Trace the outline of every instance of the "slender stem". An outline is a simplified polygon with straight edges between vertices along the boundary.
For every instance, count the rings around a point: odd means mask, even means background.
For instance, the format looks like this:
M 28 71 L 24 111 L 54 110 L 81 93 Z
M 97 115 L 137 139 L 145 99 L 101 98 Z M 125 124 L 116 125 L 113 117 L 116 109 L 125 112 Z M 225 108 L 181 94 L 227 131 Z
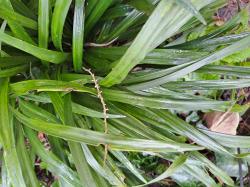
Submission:
M 242 160 L 240 159 L 238 159 L 239 169 L 239 175 L 240 183 L 240 187 L 244 187 L 244 183 L 242 171 Z M 237 148 L 237 151 L 239 155 L 240 153 L 240 148 Z
M 249 164 L 247 164 L 248 168 L 248 172 L 247 176 L 248 180 L 248 186 L 250 187 L 250 169 L 249 171 L 250 167 Z
M 237 1 L 238 12 L 240 12 L 241 11 L 240 2 L 239 0 L 235 0 Z
M 97 91 L 97 95 L 100 100 L 101 103 L 103 108 L 103 112 L 104 118 L 103 117 L 104 123 L 105 134 L 109 133 L 108 132 L 108 125 L 107 121 L 108 117 L 108 113 L 107 115 L 108 110 L 107 106 L 102 95 L 102 91 L 100 89 L 100 85 L 99 87 L 98 81 L 95 76 L 92 72 L 91 69 L 87 69 L 83 67 L 82 69 L 90 74 L 95 85 L 95 87 Z M 108 145 L 106 144 L 104 145 L 105 149 L 104 160 L 103 165 L 105 165 L 108 153 Z

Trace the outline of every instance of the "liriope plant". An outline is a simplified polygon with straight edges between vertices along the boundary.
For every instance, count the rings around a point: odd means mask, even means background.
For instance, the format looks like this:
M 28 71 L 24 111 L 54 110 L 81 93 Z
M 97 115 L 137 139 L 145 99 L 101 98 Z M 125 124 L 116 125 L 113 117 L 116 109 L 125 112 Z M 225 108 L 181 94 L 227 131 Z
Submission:
M 178 117 L 175 113 L 191 111 L 226 111 L 230 109 L 236 111 L 242 108 L 233 101 L 223 101 L 213 98 L 206 94 L 196 95 L 191 90 L 213 90 L 217 91 L 242 88 L 250 86 L 249 67 L 218 63 L 225 58 L 240 51 L 250 49 L 250 36 L 248 32 L 234 34 L 234 30 L 241 26 L 244 9 L 223 25 L 190 41 L 186 37 L 192 32 L 211 24 L 214 13 L 225 4 L 226 0 L 63 0 L 0 0 L 0 150 L 1 174 L 0 185 L 5 186 L 22 187 L 45 186 L 38 178 L 35 168 L 39 157 L 42 166 L 54 176 L 51 186 L 97 187 L 112 186 L 149 186 L 175 174 L 180 171 L 188 174 L 206 186 L 217 186 L 223 184 L 230 186 L 236 185 L 234 180 L 200 151 L 205 150 L 222 154 L 229 158 L 247 158 L 249 154 L 236 154 L 232 149 L 250 147 L 250 138 L 246 136 L 234 136 L 217 133 L 195 127 Z M 156 178 L 150 178 L 132 163 L 128 156 L 129 152 L 138 152 L 156 156 L 172 164 Z M 187 80 L 187 76 L 196 74 L 210 74 L 224 76 L 224 80 L 195 79 Z M 43 136 L 49 145 L 44 145 L 38 135 Z

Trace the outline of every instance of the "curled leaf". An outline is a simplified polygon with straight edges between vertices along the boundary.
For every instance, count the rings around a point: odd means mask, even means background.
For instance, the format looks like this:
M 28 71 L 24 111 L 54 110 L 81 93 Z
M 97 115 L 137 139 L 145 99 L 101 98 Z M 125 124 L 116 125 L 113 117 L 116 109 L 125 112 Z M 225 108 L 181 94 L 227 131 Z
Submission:
M 206 121 L 207 125 L 207 127 L 212 131 L 227 134 L 236 135 L 236 130 L 239 124 L 240 118 L 239 113 L 233 112 L 212 112 L 205 114 L 204 119 Z

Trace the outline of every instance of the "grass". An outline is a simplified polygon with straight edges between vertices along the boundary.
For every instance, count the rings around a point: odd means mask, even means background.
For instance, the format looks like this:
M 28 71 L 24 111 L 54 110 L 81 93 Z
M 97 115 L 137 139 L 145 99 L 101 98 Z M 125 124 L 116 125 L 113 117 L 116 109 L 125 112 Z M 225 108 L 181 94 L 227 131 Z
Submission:
M 38 0 L 0 0 L 0 151 L 1 185 L 6 187 L 69 186 L 103 187 L 108 186 L 149 186 L 155 182 L 166 187 L 169 179 L 174 186 L 235 186 L 242 182 L 234 178 L 233 172 L 222 168 L 228 164 L 234 164 L 230 160 L 240 159 L 242 164 L 247 164 L 249 160 L 250 136 L 220 134 L 204 129 L 204 124 L 199 114 L 214 111 L 228 111 L 229 109 L 242 115 L 249 107 L 249 103 L 237 104 L 240 99 L 236 97 L 237 90 L 250 86 L 250 70 L 247 61 L 250 54 L 250 39 L 248 23 L 248 13 L 244 8 L 227 22 L 217 27 L 212 17 L 217 10 L 226 4 L 226 0 L 115 0 Z M 233 95 L 226 101 L 219 96 L 229 89 Z M 38 170 L 50 179 L 46 183 L 42 180 Z M 157 170 L 155 175 L 148 175 L 150 169 Z M 190 124 L 193 115 L 197 119 L 195 123 Z M 182 113 L 189 114 L 183 119 L 179 118 Z M 242 155 L 236 152 L 237 147 L 241 149 Z M 41 137 L 48 143 L 46 147 Z M 222 159 L 217 163 L 216 158 Z

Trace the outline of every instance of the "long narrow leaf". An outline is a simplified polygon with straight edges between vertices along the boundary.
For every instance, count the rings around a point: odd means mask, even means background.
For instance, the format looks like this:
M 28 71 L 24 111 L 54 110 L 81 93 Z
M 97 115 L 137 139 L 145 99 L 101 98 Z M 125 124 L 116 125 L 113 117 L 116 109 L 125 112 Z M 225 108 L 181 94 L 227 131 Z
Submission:
M 48 48 L 49 34 L 49 16 L 50 4 L 49 0 L 39 0 L 39 4 L 38 19 L 38 43 L 39 47 L 47 49 Z M 45 64 L 46 64 L 43 60 L 42 62 Z
M 162 0 L 158 5 L 145 24 L 140 32 L 137 36 L 132 44 L 129 48 L 124 55 L 104 80 L 101 81 L 101 84 L 105 86 L 111 86 L 119 83 L 126 77 L 128 73 L 134 66 L 138 64 L 144 59 L 147 54 L 159 45 L 165 40 L 175 34 L 192 16 L 192 14 L 187 14 L 186 10 L 182 6 L 176 5 L 174 1 L 170 1 Z M 198 1 L 194 1 L 194 6 L 199 9 L 209 3 L 208 1 L 202 1 L 202 3 Z
M 17 130 L 17 151 L 22 169 L 22 172 L 25 173 L 24 178 L 27 186 L 34 187 L 40 186 L 38 180 L 34 171 L 34 167 L 30 157 L 29 152 L 25 144 L 25 140 L 24 138 L 22 126 L 18 123 L 17 124 L 16 122 L 15 127 Z
M 192 3 L 190 0 L 177 0 L 178 3 L 193 14 L 196 18 L 204 24 L 206 25 L 207 24 L 204 18 L 201 14 Z
M 31 144 L 36 153 L 43 161 L 43 162 L 47 163 L 48 170 L 50 170 L 56 176 L 62 177 L 62 178 L 70 184 L 77 187 L 81 186 L 81 183 L 78 178 L 76 173 L 68 166 L 54 155 L 53 153 L 48 151 L 44 149 L 44 147 L 38 139 L 36 133 L 32 130 L 26 127 L 24 128 L 26 133 L 28 138 L 31 140 Z
M 154 80 L 132 86 L 128 88 L 134 90 L 139 90 L 147 88 L 155 87 L 170 81 L 176 80 L 176 79 L 188 74 L 204 66 L 221 59 L 234 53 L 241 50 L 245 49 L 250 46 L 249 42 L 250 40 L 250 36 L 247 37 L 229 46 L 202 59 L 195 62 L 187 63 L 187 65 L 179 65 L 180 69 L 177 69 L 178 66 L 172 68 L 177 70 L 162 77 Z
M 2 7 L 1 5 L 0 10 L 0 16 L 1 18 L 6 20 L 9 21 L 13 21 L 14 23 L 16 22 L 21 25 L 25 27 L 30 28 L 36 30 L 37 30 L 37 22 L 31 19 L 14 12 L 14 11 L 9 10 L 5 7 Z
M 1 41 L 16 48 L 28 53 L 42 60 L 48 61 L 54 63 L 61 63 L 65 61 L 68 57 L 68 54 L 55 51 L 48 50 L 43 48 L 40 48 L 34 45 L 28 43 L 24 41 L 13 37 L 6 34 L 2 32 L 0 32 L 0 37 Z
M 56 1 L 52 17 L 51 30 L 52 42 L 53 40 L 54 45 L 57 49 L 62 51 L 62 38 L 64 25 L 67 14 L 72 0 L 56 0 Z
M 69 140 L 88 144 L 96 146 L 100 144 L 109 144 L 112 149 L 120 150 L 143 151 L 169 152 L 175 152 L 193 150 L 199 150 L 204 148 L 192 145 L 188 145 L 180 143 L 176 143 L 172 141 L 166 142 L 168 141 L 158 141 L 138 139 L 123 137 L 96 132 L 90 130 L 86 130 L 73 127 L 65 126 L 60 125 L 52 123 L 48 123 L 42 120 L 29 118 L 15 110 L 13 111 L 18 120 L 29 127 L 34 129 L 40 131 L 47 133 L 54 136 L 63 138 Z
M 83 49 L 84 31 L 84 22 L 85 18 L 84 11 L 84 6 L 85 0 L 76 0 L 75 3 L 74 19 L 73 32 L 73 42 L 72 40 L 73 47 L 72 51 L 73 55 L 73 58 L 74 70 L 80 72 L 82 67 L 83 53 Z
M 12 124 L 13 126 L 11 119 L 13 120 L 13 116 L 9 113 L 9 109 L 8 104 L 9 100 L 8 96 L 9 86 L 9 79 L 7 78 L 3 78 L 1 79 L 0 80 L 0 130 L 0 135 L 1 141 L 3 145 L 4 151 L 4 160 L 5 162 L 8 175 L 12 184 L 12 185 L 17 186 L 24 187 L 26 186 L 22 173 L 20 164 L 18 158 L 15 145 L 14 134 Z
M 181 167 L 182 167 L 185 162 L 187 158 L 185 155 L 181 155 L 177 158 L 176 158 L 167 170 L 159 176 L 145 184 L 139 186 L 143 186 L 155 183 L 166 178 L 170 176 L 177 170 Z

